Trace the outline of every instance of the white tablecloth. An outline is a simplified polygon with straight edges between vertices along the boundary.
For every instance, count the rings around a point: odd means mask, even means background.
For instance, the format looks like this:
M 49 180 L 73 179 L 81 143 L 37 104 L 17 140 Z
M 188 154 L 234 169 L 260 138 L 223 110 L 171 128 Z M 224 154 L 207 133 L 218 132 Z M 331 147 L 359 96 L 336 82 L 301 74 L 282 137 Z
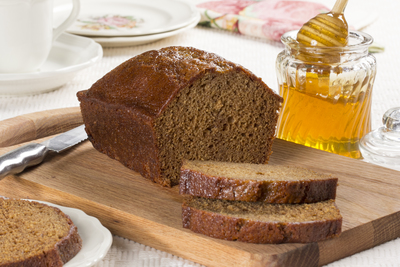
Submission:
M 149 44 L 122 48 L 104 48 L 104 58 L 93 66 L 78 73 L 72 80 L 62 87 L 52 92 L 30 96 L 8 97 L 0 97 L 0 120 L 2 120 L 23 114 L 50 109 L 78 106 L 75 92 L 88 88 L 98 79 L 125 60 L 145 51 L 173 45 L 190 46 L 216 53 L 234 62 L 241 64 L 262 78 L 271 87 L 277 90 L 275 70 L 275 61 L 277 54 L 284 48 L 281 44 L 257 38 L 243 36 L 220 30 L 197 27 L 181 34 Z M 400 40 L 399 30 L 400 22 L 400 1 L 383 0 L 377 1 L 351 0 L 349 5 L 357 5 L 367 12 L 375 12 L 379 14 L 378 20 L 363 30 L 375 37 L 375 41 L 385 46 L 385 52 L 376 54 L 378 69 L 373 95 L 372 112 L 372 128 L 374 129 L 381 126 L 381 117 L 386 110 L 392 107 L 400 106 L 400 50 L 399 46 Z M 200 265 L 131 241 L 115 236 L 113 246 L 105 258 L 94 266 L 98 267 L 147 266 L 200 266 Z M 329 267 L 350 266 L 400 266 L 400 238 L 363 252 L 330 264 Z

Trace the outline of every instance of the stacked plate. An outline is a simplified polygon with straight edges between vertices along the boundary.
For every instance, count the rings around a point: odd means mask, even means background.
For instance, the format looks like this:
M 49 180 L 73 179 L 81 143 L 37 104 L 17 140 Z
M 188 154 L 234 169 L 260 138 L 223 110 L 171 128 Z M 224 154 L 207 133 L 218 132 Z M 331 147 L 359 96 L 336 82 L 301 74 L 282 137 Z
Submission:
M 105 47 L 116 47 L 136 45 L 147 43 L 175 35 L 191 28 L 195 27 L 200 20 L 200 13 L 194 5 L 186 0 L 117 0 L 113 1 L 105 0 L 82 0 L 80 14 L 77 20 L 67 31 L 67 32 L 91 38 Z M 55 24 L 61 23 L 68 15 L 72 7 L 71 0 L 59 0 L 55 2 Z

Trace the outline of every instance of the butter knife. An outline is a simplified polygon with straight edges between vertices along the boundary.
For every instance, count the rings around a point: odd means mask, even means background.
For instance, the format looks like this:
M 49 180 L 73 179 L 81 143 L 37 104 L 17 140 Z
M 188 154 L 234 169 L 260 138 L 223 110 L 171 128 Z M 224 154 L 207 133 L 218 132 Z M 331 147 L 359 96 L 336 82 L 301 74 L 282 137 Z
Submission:
M 10 174 L 16 174 L 22 172 L 27 167 L 41 163 L 49 151 L 55 152 L 59 153 L 79 143 L 88 138 L 83 125 L 78 127 L 47 140 L 41 143 L 31 143 L 11 151 L 1 156 L 0 157 L 0 180 Z

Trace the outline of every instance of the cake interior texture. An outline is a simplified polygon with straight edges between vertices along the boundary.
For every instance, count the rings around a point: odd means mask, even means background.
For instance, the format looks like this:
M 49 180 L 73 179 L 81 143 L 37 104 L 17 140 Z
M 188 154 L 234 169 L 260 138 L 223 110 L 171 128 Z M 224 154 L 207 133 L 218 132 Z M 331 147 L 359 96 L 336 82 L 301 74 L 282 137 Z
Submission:
M 277 113 L 280 103 L 272 97 L 268 97 L 269 92 L 257 81 L 253 81 L 241 72 L 232 71 L 223 74 L 209 73 L 191 85 L 181 90 L 177 96 L 169 106 L 155 122 L 162 175 L 171 179 L 172 186 L 179 183 L 180 169 L 183 159 L 196 160 L 208 160 L 236 162 L 266 163 L 269 157 L 272 140 L 274 136 Z
M 295 223 L 334 220 L 341 218 L 340 213 L 333 200 L 307 204 L 269 204 L 262 202 L 253 202 L 235 201 L 219 200 L 200 198 L 191 198 L 188 203 L 188 205 L 196 209 L 236 218 L 240 218 L 249 220 L 267 222 L 274 222 Z
M 1 254 L 0 259 L 0 265 L 10 263 L 18 263 L 35 256 L 46 257 L 45 252 L 54 249 L 56 244 L 61 241 L 69 234 L 71 226 L 69 222 L 61 212 L 54 212 L 54 208 L 34 202 L 26 201 L 9 201 L 0 199 L 0 250 Z M 63 255 L 60 255 L 62 260 L 67 259 L 62 259 Z
M 291 181 L 314 180 L 334 179 L 330 174 L 324 174 L 315 172 L 309 169 L 299 167 L 267 164 L 237 163 L 228 162 L 204 161 L 194 160 L 196 161 L 185 161 L 184 168 L 199 172 L 210 176 L 230 178 L 232 179 L 251 180 L 274 181 Z

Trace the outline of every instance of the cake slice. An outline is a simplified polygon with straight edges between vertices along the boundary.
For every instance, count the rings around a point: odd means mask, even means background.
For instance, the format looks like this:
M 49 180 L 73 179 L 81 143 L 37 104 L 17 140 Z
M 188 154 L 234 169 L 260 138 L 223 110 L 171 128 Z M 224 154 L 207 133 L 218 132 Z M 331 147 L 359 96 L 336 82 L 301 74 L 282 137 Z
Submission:
M 263 202 L 249 202 L 218 200 L 192 197 L 184 202 L 182 206 L 182 215 L 183 227 L 191 230 L 194 232 L 206 235 L 214 238 L 252 243 L 268 243 L 272 244 L 285 243 L 300 243 L 315 242 L 331 238 L 337 236 L 341 233 L 342 217 L 333 200 L 308 204 L 270 204 Z
M 82 241 L 77 229 L 69 217 L 57 208 L 46 205 L 41 203 L 15 199 L 8 199 L 0 198 L 0 267 L 17 266 L 51 266 L 56 267 L 61 266 L 73 258 L 80 250 L 82 246 Z
M 335 199 L 338 179 L 328 174 L 318 173 L 305 168 L 291 166 L 258 164 L 238 163 L 207 161 L 192 161 L 184 160 L 181 168 L 180 189 L 180 194 L 185 194 L 200 197 L 215 199 L 246 201 L 250 202 L 261 201 L 269 203 L 311 203 L 323 201 L 331 199 Z

